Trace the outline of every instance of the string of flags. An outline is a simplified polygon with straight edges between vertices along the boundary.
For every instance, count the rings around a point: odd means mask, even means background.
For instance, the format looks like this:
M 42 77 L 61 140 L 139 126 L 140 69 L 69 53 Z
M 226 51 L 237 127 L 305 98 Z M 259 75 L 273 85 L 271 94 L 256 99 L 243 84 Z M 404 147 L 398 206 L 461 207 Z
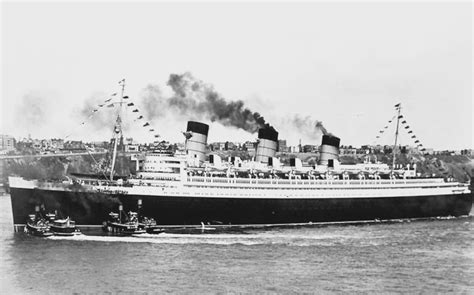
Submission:
M 86 121 L 81 122 L 80 125 L 81 126 L 85 125 L 100 109 L 100 108 L 107 107 L 113 107 L 114 105 L 114 103 L 106 104 L 108 103 L 113 99 L 111 98 L 106 98 L 102 103 L 98 104 L 96 108 L 93 109 L 89 115 L 85 120 Z M 69 138 L 72 134 L 73 133 L 66 135 L 65 139 Z M 114 93 L 109 96 L 116 96 L 117 94 L 118 93 Z
M 411 137 L 415 145 L 420 151 L 425 152 L 426 150 L 426 149 L 414 133 L 410 126 L 408 124 L 406 120 L 405 120 L 401 122 L 405 129 L 408 130 L 408 134 L 412 134 Z
M 86 121 L 81 122 L 80 125 L 81 126 L 85 125 L 100 109 L 105 107 L 110 108 L 111 108 L 118 104 L 122 105 L 122 102 L 113 102 L 112 99 L 117 96 L 117 92 L 110 94 L 109 98 L 105 99 L 104 101 L 100 103 L 93 109 L 89 115 L 85 120 Z M 118 84 L 122 86 L 122 90 L 125 85 L 125 79 L 123 79 L 118 82 Z M 130 103 L 126 103 L 127 107 L 133 107 L 134 103 L 132 102 L 128 102 Z M 123 101 L 124 100 L 128 100 L 130 96 L 122 96 Z M 144 118 L 141 114 L 135 121 L 140 120 Z M 137 113 L 139 112 L 138 108 L 136 108 L 131 112 Z M 145 127 L 149 126 L 151 125 L 147 122 L 142 126 Z M 154 135 L 155 139 L 160 137 L 159 133 Z M 70 137 L 73 133 L 70 134 L 64 137 L 66 138 L 66 139 Z M 149 132 L 153 132 L 155 131 L 152 127 L 149 131 Z
M 391 120 L 389 120 L 387 125 L 383 126 L 385 127 L 379 131 L 379 135 L 376 136 L 376 139 L 378 139 L 382 136 L 380 135 L 384 133 L 386 129 L 388 129 L 389 126 L 395 118 L 395 116 L 393 116 Z
M 408 134 L 412 134 L 411 137 L 416 147 L 420 150 L 424 152 L 426 151 L 426 150 L 423 145 L 420 141 L 416 136 L 411 128 L 408 124 L 406 119 L 405 119 L 403 115 L 398 115 L 398 117 L 396 116 L 392 117 L 392 119 L 388 121 L 388 123 L 384 128 L 380 130 L 378 136 L 377 134 L 376 139 L 379 139 L 389 126 L 389 124 L 393 122 L 396 117 L 398 118 L 396 119 L 402 119 L 401 124 L 405 127 L 403 128 L 407 130 Z M 399 103 L 395 105 L 395 108 L 398 112 L 401 108 L 401 104 Z
M 130 108 L 132 113 L 136 113 L 139 114 L 137 118 L 133 121 L 137 121 L 144 120 L 144 116 L 138 113 L 140 113 L 140 112 L 138 108 L 136 108 L 135 104 L 132 102 L 128 103 L 127 102 L 127 107 L 133 107 L 135 108 Z M 147 128 L 148 126 L 148 132 L 155 132 L 155 129 L 151 128 L 149 127 L 151 127 L 149 122 L 144 122 L 142 125 L 142 127 Z M 158 134 L 154 134 L 154 138 L 158 138 L 161 136 Z M 128 96 L 127 97 L 128 99 Z
M 116 102 L 111 102 L 113 98 L 118 93 L 114 93 L 110 95 L 110 98 L 105 99 L 102 103 L 98 104 L 96 108 L 94 108 L 86 119 L 86 120 L 80 123 L 81 126 L 86 124 L 100 109 L 105 107 L 110 108 L 114 107 L 116 105 L 120 103 Z M 135 107 L 135 104 L 132 102 L 126 103 L 127 108 L 128 107 Z M 139 115 L 134 121 L 143 120 L 144 116 L 143 115 Z M 142 127 L 146 127 L 150 126 L 151 127 L 149 122 L 145 122 L 142 126 Z M 139 108 L 135 108 L 131 111 L 134 113 L 139 113 Z M 155 129 L 151 128 L 149 128 L 148 132 L 155 132 Z M 158 138 L 161 136 L 158 134 L 154 134 L 154 138 Z M 123 99 L 129 99 L 129 96 L 123 96 Z M 120 84 L 124 83 L 124 79 L 118 82 Z M 64 138 L 68 138 L 73 134 L 69 134 Z

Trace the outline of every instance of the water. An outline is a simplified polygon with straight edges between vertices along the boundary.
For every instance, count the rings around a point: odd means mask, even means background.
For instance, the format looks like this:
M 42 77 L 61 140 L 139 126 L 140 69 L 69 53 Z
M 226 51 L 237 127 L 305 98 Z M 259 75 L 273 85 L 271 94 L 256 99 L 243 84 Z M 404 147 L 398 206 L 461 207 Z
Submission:
M 474 221 L 472 216 L 460 218 L 393 223 L 379 223 L 353 226 L 349 225 L 261 230 L 249 230 L 237 233 L 191 235 L 177 234 L 144 235 L 140 237 L 87 236 L 39 238 L 13 232 L 9 197 L 0 197 L 0 289 L 2 294 L 139 293 L 177 293 L 181 294 L 226 293 L 335 293 L 343 292 L 358 293 L 474 293 Z

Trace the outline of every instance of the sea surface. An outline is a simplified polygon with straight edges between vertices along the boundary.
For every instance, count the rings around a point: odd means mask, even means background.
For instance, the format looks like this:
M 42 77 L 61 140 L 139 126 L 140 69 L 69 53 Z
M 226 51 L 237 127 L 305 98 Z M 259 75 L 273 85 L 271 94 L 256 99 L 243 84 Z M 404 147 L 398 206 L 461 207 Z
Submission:
M 169 293 L 186 294 L 243 293 L 251 294 L 272 293 L 288 294 L 295 293 L 441 293 L 474 294 L 474 221 L 472 215 L 466 217 L 356 225 L 335 225 L 304 227 L 243 230 L 236 232 L 216 232 L 200 234 L 163 234 L 134 237 L 101 236 L 88 234 L 74 237 L 37 238 L 13 231 L 10 196 L 0 196 L 0 294 L 70 294 L 123 293 L 156 294 Z

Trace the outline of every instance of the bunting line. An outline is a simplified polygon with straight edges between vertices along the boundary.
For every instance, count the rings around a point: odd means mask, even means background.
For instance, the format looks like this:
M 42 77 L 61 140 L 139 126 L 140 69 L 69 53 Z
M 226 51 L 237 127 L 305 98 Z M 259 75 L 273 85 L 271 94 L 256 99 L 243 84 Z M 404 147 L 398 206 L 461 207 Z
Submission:
M 379 135 L 376 136 L 376 139 L 379 139 L 380 138 L 380 134 L 383 134 L 384 133 L 386 129 L 388 129 L 389 126 L 395 118 L 397 116 L 393 116 L 391 120 L 388 121 L 388 125 L 386 125 L 382 128 L 384 129 L 379 130 Z
M 423 146 L 420 141 L 414 133 L 410 126 L 408 125 L 407 120 L 403 120 L 401 123 L 404 125 L 407 125 L 404 127 L 407 131 L 408 129 L 408 134 L 412 134 L 410 138 L 412 139 L 414 144 L 415 144 L 416 148 L 423 152 L 427 150 L 423 147 Z M 404 116 L 399 116 L 402 117 Z
M 109 98 L 105 99 L 102 103 L 98 104 L 96 108 L 94 108 L 84 122 L 81 122 L 80 126 L 82 126 L 86 124 L 95 114 L 99 112 L 100 109 L 105 108 L 111 108 L 120 103 L 112 101 L 113 97 L 117 96 L 117 93 L 112 93 Z M 144 116 L 138 113 L 140 113 L 140 112 L 133 102 L 130 102 L 126 103 L 127 108 L 128 107 L 135 107 L 134 109 L 130 108 L 133 113 L 136 113 L 140 115 L 133 121 L 135 121 L 144 120 Z M 148 126 L 148 132 L 155 132 L 155 128 L 149 128 L 150 126 L 151 127 L 149 122 L 146 122 L 141 126 L 147 128 Z M 161 137 L 159 134 L 154 134 L 154 138 L 158 138 Z M 121 98 L 125 99 L 129 99 L 129 96 L 124 96 Z M 124 79 L 118 82 L 120 83 L 118 84 L 124 83 Z M 73 134 L 70 134 L 65 137 L 66 139 L 72 135 Z
M 405 118 L 404 119 L 404 115 L 400 114 L 399 116 L 395 115 L 392 119 L 388 121 L 388 124 L 391 124 L 394 120 L 395 118 L 400 119 L 402 119 L 401 123 L 404 127 L 405 130 L 407 130 L 408 134 L 411 135 L 411 139 L 416 148 L 423 152 L 426 151 L 426 150 L 421 142 L 416 136 Z M 375 139 L 380 139 L 382 134 L 388 129 L 389 125 L 387 125 L 382 128 L 376 136 Z M 401 103 L 397 103 L 399 104 L 394 105 L 395 108 L 398 112 L 401 108 Z
M 127 107 L 130 107 L 129 109 L 130 109 L 132 113 L 137 113 L 138 117 L 137 116 L 135 120 L 134 118 L 134 122 L 139 122 L 140 120 L 144 120 L 144 116 L 140 114 L 140 110 L 137 108 L 133 102 L 129 102 L 128 104 L 127 102 Z M 147 127 L 151 127 L 150 123 L 148 122 L 144 122 L 146 123 L 142 124 L 142 127 L 146 128 Z M 148 132 L 155 132 L 155 129 L 153 128 L 148 128 Z M 158 134 L 154 134 L 154 138 L 158 138 L 161 136 Z M 124 96 L 124 100 L 126 98 L 128 99 L 129 97 L 128 96 Z M 134 107 L 133 110 L 131 107 Z
M 98 104 L 97 108 L 94 108 L 89 115 L 84 121 L 79 124 L 79 126 L 83 126 L 86 125 L 86 124 L 99 110 L 105 106 L 106 106 L 106 103 L 111 101 L 113 99 L 111 98 L 106 98 L 103 103 Z M 66 135 L 64 139 L 68 139 L 73 133 L 69 133 L 71 134 Z M 107 107 L 113 107 L 114 103 L 110 103 L 112 104 L 108 104 Z M 116 93 L 114 93 L 110 95 L 115 97 Z

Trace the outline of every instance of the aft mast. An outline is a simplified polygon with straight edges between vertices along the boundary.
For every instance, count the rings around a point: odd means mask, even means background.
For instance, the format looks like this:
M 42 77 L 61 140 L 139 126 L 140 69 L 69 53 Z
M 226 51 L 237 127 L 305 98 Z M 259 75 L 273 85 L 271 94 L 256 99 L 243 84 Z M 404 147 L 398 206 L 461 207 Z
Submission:
M 122 108 L 124 96 L 125 80 L 126 79 L 122 79 L 119 83 L 122 87 L 121 91 L 120 106 L 117 116 L 116 123 L 114 129 L 114 145 L 112 162 L 110 176 L 110 180 L 113 181 L 113 177 L 115 165 L 117 154 L 118 141 L 122 136 L 122 129 L 121 122 Z
M 391 170 L 391 174 L 393 175 L 396 159 L 396 150 L 397 142 L 399 131 L 399 124 L 401 109 L 401 103 L 399 103 L 395 105 L 395 107 L 398 111 L 397 118 L 397 122 L 396 129 L 394 147 L 393 145 L 392 154 L 393 158 Z

